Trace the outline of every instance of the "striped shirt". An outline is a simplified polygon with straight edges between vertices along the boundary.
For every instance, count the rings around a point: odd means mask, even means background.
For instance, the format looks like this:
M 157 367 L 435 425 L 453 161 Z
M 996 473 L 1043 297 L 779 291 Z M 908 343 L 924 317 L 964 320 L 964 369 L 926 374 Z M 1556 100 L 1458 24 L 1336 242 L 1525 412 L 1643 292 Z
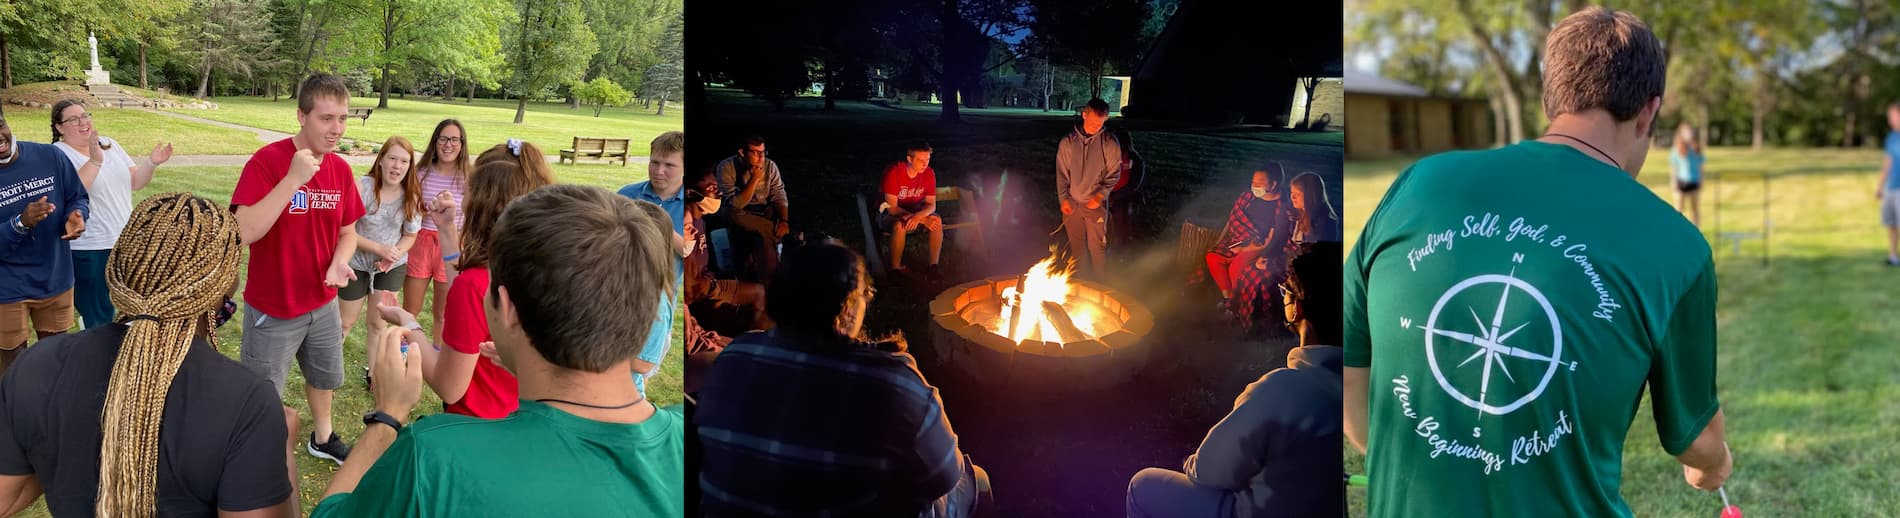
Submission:
M 463 214 L 461 209 L 466 191 L 466 181 L 453 175 L 440 173 L 433 166 L 421 170 L 421 177 L 422 198 L 426 206 L 433 201 L 439 193 L 446 190 L 450 192 L 455 204 L 458 208 L 455 221 L 458 228 L 463 225 Z M 438 231 L 438 229 L 432 217 L 422 217 L 422 230 Z
M 879 351 L 867 345 L 834 341 L 830 343 L 794 343 L 775 332 L 752 332 L 733 341 L 719 356 L 701 389 L 695 422 L 704 449 L 700 480 L 702 508 L 707 516 L 799 515 L 820 516 L 916 516 L 951 491 L 964 471 L 963 459 L 935 388 L 923 379 L 910 354 Z

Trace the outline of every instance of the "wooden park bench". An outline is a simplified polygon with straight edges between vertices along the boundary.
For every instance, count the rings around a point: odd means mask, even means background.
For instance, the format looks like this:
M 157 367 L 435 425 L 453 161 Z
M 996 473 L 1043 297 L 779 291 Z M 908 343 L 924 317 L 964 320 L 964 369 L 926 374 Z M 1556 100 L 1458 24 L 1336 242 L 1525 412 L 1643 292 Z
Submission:
M 556 162 L 572 162 L 578 164 L 578 160 L 583 157 L 588 158 L 602 160 L 610 164 L 617 158 L 622 166 L 626 166 L 629 158 L 630 139 L 625 139 L 590 137 L 574 137 L 572 148 L 559 150 L 560 157 Z
M 363 120 L 365 125 L 367 124 L 367 120 L 371 115 L 374 110 L 373 108 L 349 108 L 347 118 L 358 118 Z

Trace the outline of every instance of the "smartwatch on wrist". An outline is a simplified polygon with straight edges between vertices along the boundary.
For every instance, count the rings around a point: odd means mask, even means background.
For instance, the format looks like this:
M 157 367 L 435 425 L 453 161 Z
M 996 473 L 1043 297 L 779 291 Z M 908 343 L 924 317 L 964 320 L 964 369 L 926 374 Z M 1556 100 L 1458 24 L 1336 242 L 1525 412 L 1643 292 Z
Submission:
M 388 426 L 395 431 L 399 431 L 403 428 L 403 424 L 399 420 L 380 410 L 373 409 L 365 414 L 363 419 L 366 429 L 369 425 L 380 423 Z
M 22 217 L 17 215 L 11 222 L 12 230 L 17 233 L 23 235 L 29 233 L 30 229 L 24 225 Z

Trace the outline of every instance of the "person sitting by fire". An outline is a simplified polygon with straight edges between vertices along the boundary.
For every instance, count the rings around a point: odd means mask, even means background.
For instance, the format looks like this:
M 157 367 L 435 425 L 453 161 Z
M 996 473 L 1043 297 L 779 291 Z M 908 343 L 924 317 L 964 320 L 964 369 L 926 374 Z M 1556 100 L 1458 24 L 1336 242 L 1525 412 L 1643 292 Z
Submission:
M 1289 183 L 1288 195 L 1295 214 L 1287 246 L 1288 257 L 1294 256 L 1291 252 L 1296 246 L 1326 241 L 1342 241 L 1341 224 L 1336 210 L 1331 203 L 1322 177 L 1312 172 L 1303 172 L 1292 179 Z
M 936 390 L 919 372 L 901 337 L 874 341 L 864 339 L 862 325 L 875 291 L 861 255 L 833 240 L 787 248 L 773 282 L 767 287 L 767 309 L 777 328 L 738 337 L 720 353 L 698 395 L 694 419 L 703 450 L 699 476 L 702 508 L 706 516 L 802 515 L 889 516 L 968 516 L 988 490 L 988 476 L 962 453 Z
M 1328 402 L 1342 396 L 1342 349 L 1337 345 L 1342 339 L 1342 245 L 1334 240 L 1305 245 L 1306 252 L 1291 261 L 1286 281 L 1280 285 L 1286 326 L 1298 335 L 1300 346 L 1287 354 L 1287 367 L 1269 372 L 1247 387 L 1236 400 L 1233 411 L 1210 430 L 1198 450 L 1185 460 L 1184 473 L 1160 468 L 1146 468 L 1131 478 L 1125 507 L 1129 517 L 1298 516 L 1339 516 L 1344 514 L 1344 486 L 1334 473 L 1340 465 L 1338 453 L 1327 447 L 1343 440 L 1342 414 Z
M 1266 168 L 1253 172 L 1250 191 L 1241 195 L 1235 202 L 1220 239 L 1206 257 L 1210 272 L 1222 295 L 1222 307 L 1250 330 L 1261 318 L 1256 313 L 1256 305 L 1267 301 L 1277 277 L 1273 272 L 1280 271 L 1285 262 L 1285 246 L 1294 230 L 1295 210 L 1283 194 L 1284 173 L 1278 163 L 1269 163 Z
M 707 214 L 716 228 L 727 228 L 734 243 L 734 252 L 741 278 L 769 284 L 779 259 L 779 242 L 790 233 L 786 187 L 777 163 L 768 158 L 765 139 L 755 135 L 742 140 L 738 153 L 719 162 L 715 169 L 723 207 L 721 211 Z
M 736 336 L 746 332 L 769 328 L 769 320 L 765 318 L 765 289 L 761 284 L 717 277 L 710 263 L 712 255 L 707 217 L 719 213 L 723 205 L 714 171 L 709 169 L 699 169 L 687 175 L 684 181 L 684 236 L 690 243 L 683 265 L 685 277 L 683 295 L 688 312 L 707 329 L 726 337 Z
M 883 200 L 877 220 L 880 229 L 890 233 L 890 259 L 892 272 L 906 272 L 904 262 L 904 250 L 907 234 L 921 230 L 927 231 L 929 262 L 923 273 L 934 281 L 940 278 L 937 270 L 943 241 L 943 222 L 937 213 L 937 190 L 936 173 L 929 165 L 933 150 L 927 142 L 916 142 L 907 147 L 905 161 L 894 163 L 886 169 L 882 181 Z

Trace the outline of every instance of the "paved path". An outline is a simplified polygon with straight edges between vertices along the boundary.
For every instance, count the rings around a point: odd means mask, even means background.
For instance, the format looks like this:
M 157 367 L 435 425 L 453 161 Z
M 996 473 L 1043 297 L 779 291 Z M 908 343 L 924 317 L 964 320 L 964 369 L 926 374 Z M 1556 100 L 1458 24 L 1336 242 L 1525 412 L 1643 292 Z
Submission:
M 250 132 L 254 133 L 259 140 L 266 143 L 273 142 L 290 137 L 290 134 L 258 128 L 212 120 L 169 111 L 146 108 L 138 108 L 142 111 L 199 123 Z M 241 161 L 236 165 L 242 165 Z

